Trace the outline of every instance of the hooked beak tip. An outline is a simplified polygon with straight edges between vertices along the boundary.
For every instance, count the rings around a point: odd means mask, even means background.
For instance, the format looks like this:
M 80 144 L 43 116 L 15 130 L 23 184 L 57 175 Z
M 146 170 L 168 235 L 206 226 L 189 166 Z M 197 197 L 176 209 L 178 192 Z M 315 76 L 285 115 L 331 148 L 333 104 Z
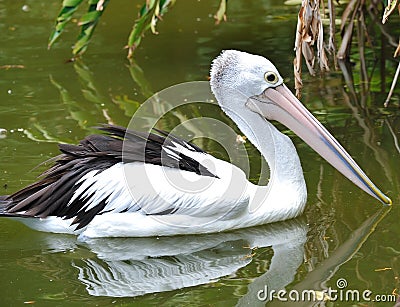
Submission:
M 393 205 L 391 204 L 393 204 L 391 199 L 388 197 L 387 196 L 385 202 L 384 200 L 384 205 L 391 206 Z

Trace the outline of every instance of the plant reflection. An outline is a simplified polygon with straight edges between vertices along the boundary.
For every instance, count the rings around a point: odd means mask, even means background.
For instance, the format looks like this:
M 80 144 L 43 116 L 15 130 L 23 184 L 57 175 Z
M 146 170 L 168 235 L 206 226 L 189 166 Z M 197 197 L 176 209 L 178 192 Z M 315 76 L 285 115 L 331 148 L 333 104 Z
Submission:
M 372 216 L 362 223 L 360 227 L 353 231 L 346 240 L 337 247 L 329 256 L 310 272 L 298 283 L 291 288 L 291 290 L 296 290 L 299 294 L 304 290 L 322 291 L 327 289 L 330 284 L 332 289 L 337 289 L 335 282 L 337 281 L 333 278 L 341 266 L 354 257 L 354 256 L 360 249 L 363 244 L 374 231 L 377 226 L 390 211 L 390 208 L 383 208 L 377 212 Z M 311 302 L 306 302 L 291 302 L 291 305 L 296 306 L 309 306 Z M 273 306 L 281 306 L 282 302 L 276 301 L 275 299 Z M 326 304 L 323 300 L 319 303 Z M 329 301 L 329 296 L 325 298 Z
M 348 62 L 340 61 L 339 62 L 347 87 L 342 89 L 343 100 L 352 113 L 352 118 L 354 118 L 359 126 L 363 131 L 363 141 L 371 150 L 374 154 L 374 158 L 378 161 L 385 173 L 386 178 L 392 183 L 397 182 L 393 179 L 397 176 L 396 169 L 391 167 L 390 164 L 391 158 L 386 150 L 381 145 L 382 133 L 378 133 L 376 127 L 378 123 L 382 127 L 386 126 L 393 138 L 393 144 L 397 151 L 398 148 L 398 129 L 396 134 L 396 128 L 393 127 L 398 120 L 399 116 L 394 110 L 385 116 L 373 114 L 374 110 L 369 108 L 368 106 L 371 102 L 371 96 L 370 85 L 372 77 L 365 74 L 361 74 L 361 90 L 357 91 L 354 82 L 354 72 L 351 66 Z M 362 65 L 366 67 L 365 59 L 363 56 L 360 60 Z

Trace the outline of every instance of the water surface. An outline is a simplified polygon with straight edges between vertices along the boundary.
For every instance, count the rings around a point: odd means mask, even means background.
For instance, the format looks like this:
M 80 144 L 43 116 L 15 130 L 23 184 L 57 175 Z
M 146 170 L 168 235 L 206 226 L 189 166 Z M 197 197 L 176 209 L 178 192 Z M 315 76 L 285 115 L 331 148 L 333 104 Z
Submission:
M 290 290 L 336 288 L 337 279 L 344 278 L 348 284 L 347 289 L 370 290 L 375 294 L 389 294 L 400 290 L 399 277 L 399 168 L 400 154 L 397 140 L 400 136 L 399 111 L 395 106 L 385 110 L 381 107 L 385 97 L 382 87 L 389 88 L 389 81 L 380 82 L 381 66 L 377 65 L 370 89 L 366 90 L 360 79 L 356 63 L 354 92 L 340 72 L 334 71 L 314 78 L 305 76 L 302 100 L 354 157 L 370 177 L 392 198 L 394 205 L 390 212 L 381 211 L 382 205 L 358 189 L 291 133 L 302 161 L 309 193 L 306 211 L 300 218 L 291 221 L 223 234 L 169 238 L 131 239 L 101 239 L 83 244 L 76 241 L 76 237 L 35 232 L 15 221 L 0 218 L 0 256 L 1 306 L 28 304 L 49 305 L 115 304 L 120 305 L 228 305 L 243 304 L 258 305 L 257 292 L 265 288 Z M 0 140 L 0 194 L 9 194 L 34 181 L 43 169 L 37 165 L 58 153 L 57 142 L 75 143 L 94 130 L 90 127 L 100 123 L 127 125 L 134 110 L 149 96 L 166 87 L 187 81 L 207 80 L 210 62 L 222 49 L 235 48 L 267 56 L 276 64 L 289 86 L 293 86 L 292 68 L 294 32 L 298 7 L 285 6 L 279 1 L 230 1 L 228 22 L 216 26 L 212 17 L 218 6 L 217 1 L 179 1 L 158 25 L 159 36 L 148 34 L 137 51 L 135 66 L 129 66 L 123 49 L 140 1 L 120 1 L 109 5 L 82 62 L 68 63 L 71 45 L 78 32 L 74 25 L 70 25 L 63 37 L 51 50 L 47 50 L 47 39 L 59 8 L 59 2 L 4 1 L 0 3 L 0 29 L 2 36 L 0 51 L 0 66 L 15 65 L 0 71 L 0 128 L 7 129 L 7 136 Z M 237 129 L 218 109 L 200 104 L 165 116 L 157 127 L 167 130 L 173 129 L 183 118 L 213 117 Z M 260 177 L 260 156 L 248 142 L 246 148 L 250 158 L 250 179 L 256 183 Z M 216 142 L 199 139 L 198 144 L 219 157 L 226 158 L 226 152 Z M 396 66 L 391 57 L 391 48 L 383 41 L 386 52 L 377 52 L 379 56 L 387 54 L 386 73 L 392 75 Z M 349 306 L 349 302 L 334 302 L 334 306 Z M 196 137 L 196 131 L 188 131 L 186 137 Z M 398 100 L 398 90 L 394 96 L 394 105 Z

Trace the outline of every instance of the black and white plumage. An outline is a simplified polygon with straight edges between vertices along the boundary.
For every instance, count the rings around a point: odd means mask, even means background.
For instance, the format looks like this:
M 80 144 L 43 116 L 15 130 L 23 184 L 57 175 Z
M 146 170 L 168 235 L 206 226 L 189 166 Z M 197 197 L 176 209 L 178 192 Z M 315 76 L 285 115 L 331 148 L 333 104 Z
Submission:
M 104 125 L 98 129 L 106 133 L 91 135 L 82 140 L 79 145 L 59 144 L 59 148 L 62 153 L 48 162 L 54 162 L 53 166 L 43 173 L 40 180 L 9 196 L 0 198 L 1 209 L 0 215 L 16 217 L 31 217 L 46 218 L 50 216 L 60 217 L 66 219 L 73 219 L 71 225 L 75 225 L 77 230 L 87 226 L 96 215 L 108 212 L 110 207 L 114 207 L 114 212 L 126 212 L 139 211 L 143 208 L 134 202 L 128 202 L 125 207 L 121 206 L 117 209 L 115 205 L 110 205 L 111 197 L 115 191 L 110 189 L 101 199 L 94 198 L 92 194 L 87 193 L 91 184 L 86 183 L 92 178 L 111 168 L 123 163 L 146 163 L 159 166 L 173 168 L 194 173 L 200 176 L 218 177 L 196 160 L 186 155 L 178 147 L 184 148 L 190 152 L 209 155 L 197 146 L 160 130 L 154 130 L 159 134 L 153 133 L 149 134 L 130 130 L 114 125 Z M 161 215 L 173 213 L 177 209 L 172 207 L 162 211 L 145 212 L 146 215 Z M 125 147 L 123 158 L 123 146 Z M 116 198 L 114 202 L 120 202 Z
M 227 50 L 214 60 L 211 71 L 211 88 L 221 108 L 236 124 L 267 160 L 271 172 L 269 184 L 265 186 L 257 186 L 247 181 L 245 173 L 232 164 L 215 158 L 194 145 L 161 131 L 154 134 L 145 134 L 110 125 L 101 127 L 105 134 L 88 136 L 78 145 L 59 145 L 62 154 L 54 159 L 54 164 L 39 181 L 5 198 L 0 199 L 0 216 L 16 217 L 33 228 L 44 231 L 80 234 L 81 238 L 112 236 L 149 236 L 206 233 L 235 229 L 268 223 L 295 217 L 303 211 L 307 194 L 300 161 L 293 144 L 289 138 L 278 131 L 268 120 L 277 120 L 289 127 L 331 164 L 362 189 L 384 203 L 391 204 L 391 200 L 378 189 L 343 148 L 287 88 L 274 65 L 263 57 L 233 50 Z

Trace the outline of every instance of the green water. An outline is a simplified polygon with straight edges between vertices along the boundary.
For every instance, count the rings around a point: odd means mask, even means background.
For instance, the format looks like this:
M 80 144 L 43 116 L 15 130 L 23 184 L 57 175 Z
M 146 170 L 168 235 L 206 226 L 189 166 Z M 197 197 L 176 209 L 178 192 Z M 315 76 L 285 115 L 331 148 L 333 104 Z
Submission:
M 0 218 L 0 306 L 19 306 L 32 303 L 39 306 L 83 305 L 215 305 L 219 306 L 264 304 L 257 299 L 257 292 L 265 288 L 293 290 L 337 288 L 337 279 L 344 278 L 348 284 L 345 289 L 373 291 L 373 295 L 400 292 L 399 197 L 400 176 L 399 171 L 400 152 L 396 141 L 400 137 L 399 112 L 395 106 L 385 110 L 381 107 L 385 97 L 378 74 L 382 69 L 378 62 L 370 90 L 364 90 L 356 72 L 354 96 L 340 72 L 332 72 L 316 78 L 305 76 L 302 100 L 344 146 L 379 187 L 392 198 L 394 205 L 390 211 L 381 211 L 382 205 L 357 188 L 324 161 L 300 140 L 292 135 L 302 161 L 309 194 L 305 214 L 293 221 L 222 234 L 190 237 L 137 239 L 102 239 L 84 244 L 77 242 L 75 237 L 36 232 L 15 221 Z M 230 1 L 228 22 L 215 26 L 212 17 L 218 6 L 218 1 L 179 1 L 158 25 L 159 35 L 147 34 L 136 54 L 136 66 L 129 66 L 123 49 L 140 1 L 120 1 L 110 2 L 83 61 L 68 63 L 72 43 L 78 32 L 74 25 L 70 25 L 63 37 L 51 50 L 47 51 L 47 39 L 59 8 L 59 1 L 0 1 L 0 66 L 19 65 L 0 69 L 0 128 L 7 130 L 6 138 L 0 138 L 0 194 L 9 194 L 34 181 L 43 169 L 37 165 L 58 153 L 57 142 L 75 143 L 94 130 L 90 127 L 100 123 L 127 125 L 137 106 L 153 93 L 169 86 L 187 81 L 207 80 L 210 62 L 223 49 L 234 48 L 265 55 L 276 64 L 289 87 L 293 88 L 292 66 L 294 33 L 298 7 L 283 6 L 281 1 Z M 161 129 L 171 130 L 184 118 L 210 116 L 235 127 L 216 107 L 198 105 L 167 116 L 158 124 Z M 256 150 L 247 142 L 246 147 L 251 158 L 250 180 L 259 180 L 260 158 Z M 385 45 L 374 55 L 386 57 L 386 74 L 393 75 L 396 65 L 391 58 L 392 48 Z M 394 303 L 365 302 L 361 298 L 360 302 L 327 302 L 328 306 L 393 306 Z M 198 144 L 219 157 L 226 157 L 224 149 L 216 143 L 198 139 Z M 393 100 L 398 103 L 398 89 Z M 387 91 L 390 81 L 384 81 Z M 276 298 L 270 305 L 278 304 Z

